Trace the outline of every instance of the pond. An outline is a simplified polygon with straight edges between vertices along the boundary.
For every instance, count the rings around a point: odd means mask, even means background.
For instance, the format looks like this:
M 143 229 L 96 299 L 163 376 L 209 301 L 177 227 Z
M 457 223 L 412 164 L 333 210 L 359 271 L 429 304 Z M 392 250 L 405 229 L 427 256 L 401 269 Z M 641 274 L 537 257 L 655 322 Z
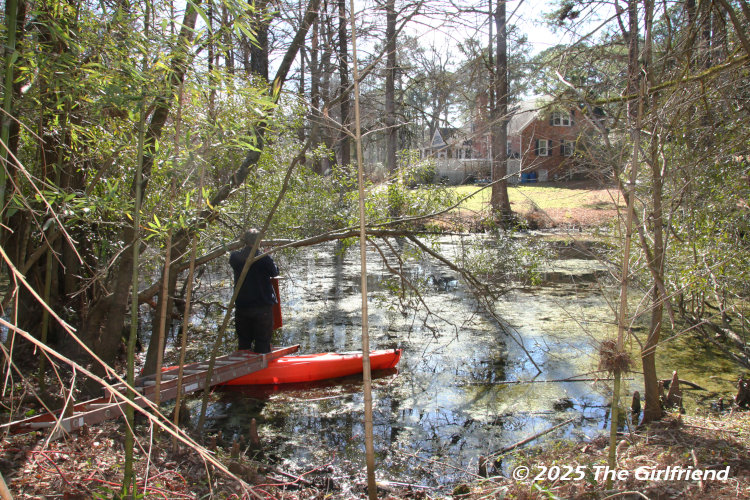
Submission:
M 368 272 L 370 344 L 372 349 L 401 348 L 404 354 L 397 370 L 373 374 L 374 428 L 378 479 L 437 488 L 448 487 L 477 473 L 479 456 L 489 456 L 501 448 L 576 416 L 575 421 L 537 440 L 536 444 L 562 437 L 585 439 L 607 431 L 610 383 L 604 381 L 558 382 L 574 376 L 594 380 L 598 362 L 597 341 L 616 333 L 612 304 L 618 293 L 600 262 L 564 246 L 541 270 L 541 285 L 509 292 L 494 305 L 502 325 L 481 310 L 454 273 L 433 261 L 412 257 L 404 260 L 405 276 L 421 284 L 421 303 L 400 303 L 393 287 L 398 284 L 376 251 L 368 252 Z M 247 387 L 217 390 L 208 409 L 207 432 L 221 432 L 225 439 L 248 435 L 250 420 L 255 417 L 266 457 L 283 470 L 300 473 L 325 466 L 334 475 L 352 483 L 364 482 L 364 420 L 361 376 L 317 383 L 270 387 Z M 278 258 L 284 277 L 281 288 L 284 325 L 273 342 L 277 345 L 301 344 L 300 353 L 361 350 L 359 251 L 356 245 L 344 252 L 334 243 L 295 253 L 293 258 Z M 231 282 L 227 269 L 213 274 L 210 286 L 221 291 L 215 300 L 228 300 Z M 441 253 L 449 255 L 464 242 L 457 237 L 440 239 Z M 193 323 L 209 329 L 221 320 L 203 315 L 198 307 Z M 226 344 L 229 351 L 235 341 L 233 329 Z M 191 413 L 197 421 L 197 401 L 193 400 Z M 508 458 L 496 472 L 507 472 Z

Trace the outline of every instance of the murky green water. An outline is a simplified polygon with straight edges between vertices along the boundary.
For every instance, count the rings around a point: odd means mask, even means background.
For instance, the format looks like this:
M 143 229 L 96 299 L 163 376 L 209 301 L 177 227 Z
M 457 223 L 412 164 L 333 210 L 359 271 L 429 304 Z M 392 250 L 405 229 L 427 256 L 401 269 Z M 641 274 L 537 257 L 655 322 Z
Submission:
M 586 438 L 604 431 L 607 427 L 609 388 L 606 382 L 504 383 L 508 381 L 557 380 L 597 370 L 596 342 L 615 333 L 612 305 L 617 292 L 608 286 L 604 266 L 578 252 L 563 251 L 543 269 L 543 285 L 510 293 L 495 304 L 505 328 L 481 312 L 453 273 L 429 261 L 406 260 L 405 269 L 410 279 L 428 283 L 421 294 L 425 304 L 418 308 L 400 306 L 390 293 L 393 278 L 375 251 L 368 254 L 368 273 L 371 349 L 403 348 L 403 356 L 397 372 L 373 374 L 375 444 L 379 479 L 437 487 L 450 485 L 477 472 L 478 458 L 576 415 L 581 419 L 543 438 Z M 266 456 L 288 471 L 301 472 L 329 464 L 333 475 L 355 481 L 362 478 L 364 465 L 362 377 L 310 384 L 275 387 L 251 387 L 218 391 L 209 409 L 208 432 L 222 431 L 225 438 L 247 434 L 251 418 L 257 418 Z M 361 332 L 358 247 L 343 253 L 333 244 L 298 253 L 293 259 L 278 259 L 283 268 L 282 295 L 285 325 L 275 341 L 277 345 L 301 344 L 300 353 L 361 350 Z M 229 273 L 215 275 L 207 285 L 223 291 L 216 300 L 229 297 Z M 676 361 L 671 347 L 660 354 L 666 379 Z M 539 374 L 524 352 L 505 332 L 509 331 L 521 340 L 543 373 Z M 209 329 L 215 320 L 202 317 L 200 307 L 193 322 Z M 444 239 L 441 252 L 449 255 L 458 240 Z M 720 377 L 712 389 L 731 390 Z M 233 331 L 227 349 L 234 344 Z

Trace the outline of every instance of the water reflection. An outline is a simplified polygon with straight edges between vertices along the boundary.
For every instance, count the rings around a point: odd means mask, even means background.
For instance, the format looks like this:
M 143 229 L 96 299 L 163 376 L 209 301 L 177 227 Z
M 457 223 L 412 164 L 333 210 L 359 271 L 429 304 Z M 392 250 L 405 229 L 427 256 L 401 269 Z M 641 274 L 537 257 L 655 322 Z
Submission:
M 423 284 L 421 296 L 430 310 L 409 308 L 415 297 L 395 297 L 393 290 L 397 282 L 375 252 L 368 254 L 371 347 L 375 349 L 403 348 L 403 354 L 398 373 L 379 373 L 373 382 L 375 435 L 379 475 L 385 479 L 436 486 L 452 483 L 466 475 L 456 468 L 476 473 L 477 458 L 580 413 L 586 418 L 547 437 L 591 435 L 600 431 L 606 410 L 606 385 L 595 383 L 548 383 L 508 384 L 502 382 L 533 378 L 537 373 L 523 351 L 510 342 L 501 327 L 479 312 L 456 275 L 429 260 L 406 259 L 404 269 L 409 280 Z M 331 460 L 342 474 L 359 475 L 364 463 L 363 410 L 360 376 L 315 384 L 220 390 L 209 411 L 209 431 L 222 431 L 225 436 L 246 435 L 251 418 L 256 418 L 267 455 L 293 470 L 304 471 Z M 612 331 L 610 311 L 599 287 L 592 286 L 589 278 L 602 270 L 596 262 L 575 256 L 575 262 L 557 261 L 544 270 L 556 278 L 531 292 L 520 290 L 503 298 L 496 308 L 511 328 L 520 334 L 546 379 L 561 379 L 596 369 L 595 340 Z M 293 262 L 282 262 L 286 279 L 281 282 L 285 325 L 275 342 L 279 345 L 301 344 L 300 353 L 360 350 L 360 312 L 358 247 L 346 251 L 334 244 L 299 253 Z M 444 254 L 460 246 L 448 239 L 441 241 Z M 453 467 L 439 467 L 427 459 L 448 463 Z

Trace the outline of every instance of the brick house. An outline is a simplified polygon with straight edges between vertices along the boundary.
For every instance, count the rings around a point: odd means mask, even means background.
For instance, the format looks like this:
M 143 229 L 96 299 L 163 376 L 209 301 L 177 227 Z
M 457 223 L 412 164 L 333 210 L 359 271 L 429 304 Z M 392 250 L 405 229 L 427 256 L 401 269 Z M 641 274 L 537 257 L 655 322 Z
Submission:
M 572 179 L 579 169 L 580 160 L 575 156 L 577 144 L 585 127 L 581 111 L 552 106 L 552 97 L 541 97 L 520 102 L 511 107 L 511 117 L 507 126 L 508 140 L 507 145 L 509 181 L 513 183 L 524 182 L 541 182 Z M 486 102 L 480 100 L 476 113 L 468 125 L 460 129 L 449 127 L 440 127 L 435 130 L 429 144 L 422 148 L 422 156 L 434 158 L 436 162 L 436 180 L 446 181 L 455 184 L 463 183 L 476 179 L 490 179 L 492 158 L 491 137 Z
M 570 179 L 576 172 L 577 163 L 575 157 L 576 145 L 581 135 L 584 121 L 580 110 L 550 107 L 552 99 L 547 96 L 521 102 L 511 107 L 512 116 L 508 124 L 508 170 L 510 182 L 529 181 L 543 181 Z M 485 114 L 483 111 L 471 124 L 473 150 L 471 157 L 491 160 L 491 135 Z
M 509 158 L 518 162 L 509 162 L 509 171 L 517 163 L 516 171 L 520 172 L 521 180 L 534 180 L 543 181 L 570 179 L 574 175 L 576 163 L 575 158 L 576 145 L 582 131 L 583 116 L 579 110 L 549 107 L 549 99 L 537 99 L 522 102 L 517 106 L 511 119 L 508 124 L 508 150 Z

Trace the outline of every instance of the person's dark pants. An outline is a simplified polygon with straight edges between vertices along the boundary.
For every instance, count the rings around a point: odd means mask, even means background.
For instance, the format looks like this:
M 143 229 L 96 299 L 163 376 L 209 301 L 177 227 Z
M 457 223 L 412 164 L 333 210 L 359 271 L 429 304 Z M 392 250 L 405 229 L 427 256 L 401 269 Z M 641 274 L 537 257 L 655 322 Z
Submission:
M 271 351 L 271 341 L 273 330 L 273 305 L 261 305 L 263 306 L 241 307 L 235 307 L 235 323 L 239 350 L 249 350 L 259 353 L 267 353 Z

